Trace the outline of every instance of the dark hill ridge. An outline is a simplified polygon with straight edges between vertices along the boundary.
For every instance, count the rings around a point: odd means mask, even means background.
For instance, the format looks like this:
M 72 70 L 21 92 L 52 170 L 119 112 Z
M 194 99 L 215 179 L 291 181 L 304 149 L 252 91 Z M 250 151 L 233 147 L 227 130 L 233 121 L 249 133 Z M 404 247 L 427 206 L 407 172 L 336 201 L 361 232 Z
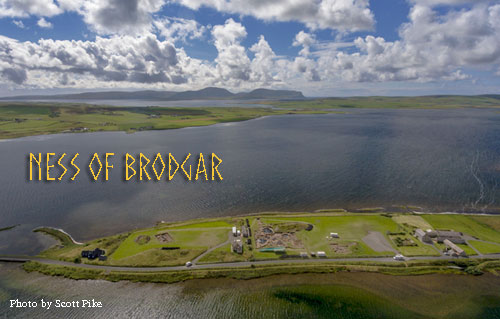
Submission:
M 212 87 L 208 87 L 197 91 L 184 91 L 180 92 L 166 91 L 159 91 L 149 90 L 128 92 L 124 91 L 90 92 L 71 94 L 47 95 L 28 95 L 8 97 L 2 97 L 0 100 L 92 100 L 112 100 L 131 99 L 142 100 L 165 101 L 192 100 L 213 100 L 218 99 L 222 100 L 229 99 L 241 100 L 250 99 L 269 99 L 292 100 L 299 100 L 305 98 L 300 91 L 260 89 L 257 89 L 250 92 L 244 92 L 235 94 L 225 89 Z

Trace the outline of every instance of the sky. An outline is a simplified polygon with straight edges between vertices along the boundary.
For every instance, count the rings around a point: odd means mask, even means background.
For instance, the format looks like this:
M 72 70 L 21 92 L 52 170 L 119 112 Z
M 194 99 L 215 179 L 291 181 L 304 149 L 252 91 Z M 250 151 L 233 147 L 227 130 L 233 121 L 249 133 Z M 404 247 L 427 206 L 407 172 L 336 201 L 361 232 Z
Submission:
M 261 88 L 301 90 L 306 96 L 418 95 L 447 94 L 500 94 L 500 0 L 193 0 L 0 0 L 0 96 L 119 90 L 167 90 L 171 91 L 194 90 L 206 87 L 219 87 L 238 92 Z

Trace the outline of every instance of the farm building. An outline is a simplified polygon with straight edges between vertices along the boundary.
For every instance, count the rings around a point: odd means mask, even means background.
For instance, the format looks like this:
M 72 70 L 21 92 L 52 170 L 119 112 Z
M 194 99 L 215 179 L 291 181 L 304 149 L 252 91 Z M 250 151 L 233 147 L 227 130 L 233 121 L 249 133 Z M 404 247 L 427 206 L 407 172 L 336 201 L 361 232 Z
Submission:
M 465 243 L 465 239 L 463 239 L 463 233 L 454 231 L 440 230 L 436 230 L 438 231 L 434 231 L 428 232 L 428 233 L 431 238 L 436 238 L 437 243 L 444 243 L 444 240 L 448 239 L 450 241 L 455 244 L 463 244 Z
M 416 229 L 415 232 L 415 237 L 417 237 L 421 242 L 426 243 L 432 243 L 432 239 L 429 235 L 429 232 L 427 232 L 421 229 Z
M 241 254 L 243 253 L 243 245 L 241 240 L 239 239 L 235 240 L 234 240 L 232 244 L 232 251 L 236 253 Z
M 248 228 L 246 226 L 242 226 L 241 231 L 243 237 L 248 238 L 249 234 L 248 233 Z
M 101 257 L 105 255 L 105 251 L 98 248 L 97 248 L 92 251 L 86 250 L 85 250 L 81 252 L 81 257 L 83 258 L 87 258 L 90 260 L 96 259 Z
M 319 251 L 316 253 L 317 257 L 326 257 L 326 253 L 323 251 Z
M 235 238 L 237 235 L 237 229 L 234 225 L 232 228 L 232 233 Z
M 438 243 L 443 243 L 447 239 L 453 243 L 458 244 L 464 244 L 465 240 L 463 237 L 463 233 L 454 231 L 442 230 L 428 231 L 424 231 L 421 229 L 417 229 L 415 232 L 415 236 L 420 240 L 425 243 L 432 243 L 433 238 Z
M 332 232 L 330 234 L 331 239 L 332 238 L 340 238 L 338 233 Z
M 300 257 L 305 258 L 309 257 L 308 256 L 307 252 L 301 252 L 300 255 Z
M 449 240 L 448 239 L 444 239 L 443 243 L 445 244 L 447 248 L 451 251 L 451 255 L 454 256 L 459 257 L 467 257 L 467 255 L 463 249 L 459 247 Z

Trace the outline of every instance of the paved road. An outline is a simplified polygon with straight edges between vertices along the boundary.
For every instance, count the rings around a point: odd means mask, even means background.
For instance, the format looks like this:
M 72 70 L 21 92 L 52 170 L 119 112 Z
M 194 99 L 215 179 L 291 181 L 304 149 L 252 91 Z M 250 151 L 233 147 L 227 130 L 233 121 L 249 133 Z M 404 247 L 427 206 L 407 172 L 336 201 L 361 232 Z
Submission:
M 327 259 L 329 258 L 314 258 L 291 260 L 288 259 L 240 262 L 204 264 L 196 264 L 191 267 L 179 266 L 155 267 L 125 267 L 100 265 L 78 264 L 56 260 L 33 257 L 0 257 L 0 261 L 15 262 L 37 261 L 41 263 L 66 266 L 112 271 L 143 272 L 155 272 L 184 270 L 195 269 L 206 269 L 229 268 L 248 267 L 252 265 L 259 265 L 288 264 L 292 263 L 299 264 L 307 263 L 340 262 L 370 261 L 375 262 L 388 262 L 401 263 L 401 261 L 396 261 L 390 257 L 347 258 Z M 409 260 L 456 260 L 456 257 L 442 256 L 425 256 L 423 257 L 413 257 L 407 259 Z M 500 254 L 489 254 L 480 256 L 471 256 L 461 259 L 472 259 L 483 258 L 500 259 Z

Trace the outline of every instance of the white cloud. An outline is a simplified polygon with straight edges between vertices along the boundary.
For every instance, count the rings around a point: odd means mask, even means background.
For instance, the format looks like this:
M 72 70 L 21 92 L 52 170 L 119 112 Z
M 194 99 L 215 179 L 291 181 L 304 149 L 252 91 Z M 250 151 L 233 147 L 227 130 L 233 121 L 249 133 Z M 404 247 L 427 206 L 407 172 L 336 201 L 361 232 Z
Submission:
M 303 47 L 299 54 L 300 55 L 304 56 L 308 56 L 310 52 L 310 47 L 315 44 L 317 42 L 314 35 L 303 31 L 300 31 L 300 32 L 296 34 L 295 38 L 292 44 L 294 46 L 301 46 Z
M 349 31 L 372 30 L 374 23 L 374 16 L 370 9 L 368 0 L 326 0 L 308 1 L 286 0 L 263 1 L 261 0 L 173 0 L 192 9 L 196 10 L 202 6 L 212 7 L 221 12 L 252 16 L 256 18 L 268 21 L 297 21 L 303 23 L 313 29 L 319 28 L 326 29 L 334 29 L 343 32 Z
M 152 27 L 152 14 L 159 11 L 165 3 L 165 0 L 59 0 L 60 7 L 66 10 L 75 11 L 81 14 L 89 27 L 99 34 L 131 34 L 135 35 L 148 33 Z
M 18 27 L 22 29 L 25 29 L 25 27 L 24 23 L 20 20 L 13 20 L 12 23 L 16 25 Z
M 50 17 L 62 13 L 62 11 L 53 0 L 0 0 L 0 17 L 26 17 L 30 15 L 43 16 Z
M 212 35 L 214 39 L 214 44 L 218 51 L 218 55 L 215 61 L 217 65 L 217 72 L 222 82 L 233 82 L 229 85 L 239 85 L 239 82 L 249 80 L 250 76 L 250 61 L 246 53 L 245 48 L 239 43 L 247 34 L 246 30 L 241 24 L 236 22 L 232 19 L 228 19 L 224 25 L 215 25 L 212 30 Z
M 368 36 L 364 38 L 357 38 L 353 44 L 360 50 L 355 53 L 333 52 L 329 50 L 317 52 L 319 69 L 323 71 L 327 77 L 351 81 L 367 82 L 388 81 L 413 81 L 458 80 L 468 77 L 460 70 L 464 67 L 490 67 L 500 64 L 500 5 L 486 6 L 476 6 L 469 10 L 451 11 L 444 15 L 440 15 L 429 7 L 419 5 L 415 5 L 411 10 L 409 17 L 410 21 L 402 26 L 400 30 L 401 41 L 388 42 L 380 37 Z
M 53 27 L 52 23 L 48 21 L 44 18 L 43 17 L 38 20 L 37 25 L 42 28 L 51 28 Z
M 409 1 L 413 3 L 428 6 L 436 6 L 440 5 L 444 6 L 448 6 L 468 4 L 473 4 L 493 2 L 493 0 L 411 0 Z
M 362 82 L 412 82 L 463 80 L 468 77 L 466 70 L 478 68 L 491 70 L 491 74 L 500 72 L 500 5 L 479 5 L 468 8 L 451 8 L 443 14 L 431 7 L 418 4 L 412 6 L 408 21 L 399 28 L 400 40 L 387 42 L 384 38 L 371 35 L 357 38 L 351 43 L 317 41 L 313 31 L 301 31 L 295 35 L 292 45 L 302 49 L 297 57 L 278 56 L 263 35 L 253 45 L 243 46 L 247 31 L 243 24 L 230 19 L 221 25 L 203 27 L 193 20 L 174 18 L 150 20 L 151 12 L 160 6 L 160 1 L 147 10 L 139 9 L 148 18 L 139 24 L 140 33 L 131 35 L 112 34 L 106 37 L 98 37 L 93 41 L 76 41 L 40 40 L 36 42 L 23 42 L 0 36 L 0 82 L 19 87 L 45 88 L 49 87 L 100 88 L 125 87 L 129 88 L 192 89 L 210 86 L 220 86 L 236 90 L 250 89 L 259 87 L 304 88 L 317 91 L 321 88 L 336 87 L 340 84 Z M 205 36 L 211 36 L 218 55 L 213 61 L 192 58 L 181 48 L 176 48 L 176 41 L 186 41 Z M 94 24 L 95 28 L 103 28 L 102 32 L 111 32 L 115 27 Z M 87 8 L 82 14 L 98 16 L 97 12 Z M 65 0 L 59 0 L 59 4 L 65 8 Z
M 186 42 L 187 40 L 198 39 L 202 37 L 207 29 L 207 27 L 201 25 L 194 20 L 172 17 L 166 17 L 157 19 L 153 22 L 155 27 L 161 35 L 166 39 L 173 41 L 181 41 Z

